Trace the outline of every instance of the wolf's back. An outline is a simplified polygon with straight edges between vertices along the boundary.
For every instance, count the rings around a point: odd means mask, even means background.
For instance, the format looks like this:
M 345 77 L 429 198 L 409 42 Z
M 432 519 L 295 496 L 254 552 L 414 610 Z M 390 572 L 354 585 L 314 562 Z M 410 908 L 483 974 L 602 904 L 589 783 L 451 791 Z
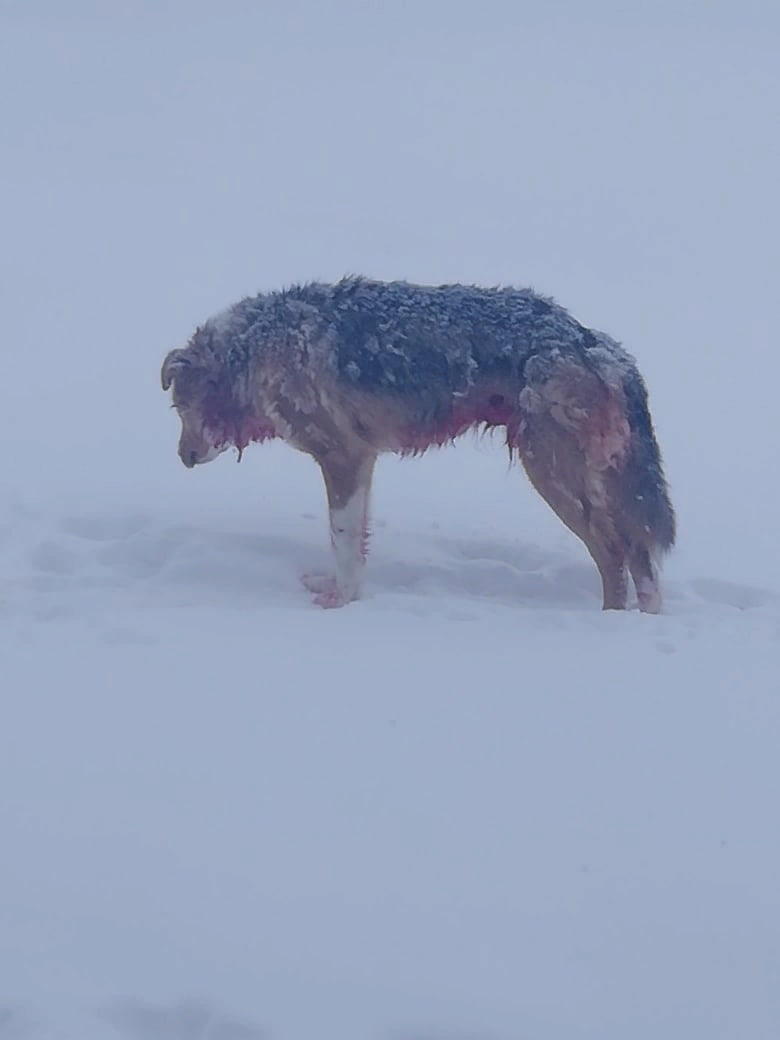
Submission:
M 383 283 L 361 278 L 347 278 L 334 285 L 311 284 L 296 290 L 298 298 L 314 304 L 333 335 L 336 351 L 335 362 L 340 376 L 363 391 L 415 396 L 424 390 L 463 394 L 480 378 L 498 376 L 521 381 L 524 362 L 533 354 L 570 341 L 583 330 L 563 308 L 528 289 L 478 287 L 463 285 L 422 286 L 404 282 Z

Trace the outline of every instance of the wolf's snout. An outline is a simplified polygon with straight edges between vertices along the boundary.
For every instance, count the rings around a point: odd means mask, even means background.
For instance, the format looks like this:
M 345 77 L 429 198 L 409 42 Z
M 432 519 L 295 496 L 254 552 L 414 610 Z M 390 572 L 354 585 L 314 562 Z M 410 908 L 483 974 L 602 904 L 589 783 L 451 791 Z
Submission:
M 187 468 L 194 468 L 200 461 L 200 456 L 198 450 L 182 445 L 179 450 L 179 455 L 182 462 Z
M 179 444 L 179 455 L 182 462 L 188 469 L 210 462 L 225 450 L 227 446 L 215 446 L 207 440 L 189 438 Z

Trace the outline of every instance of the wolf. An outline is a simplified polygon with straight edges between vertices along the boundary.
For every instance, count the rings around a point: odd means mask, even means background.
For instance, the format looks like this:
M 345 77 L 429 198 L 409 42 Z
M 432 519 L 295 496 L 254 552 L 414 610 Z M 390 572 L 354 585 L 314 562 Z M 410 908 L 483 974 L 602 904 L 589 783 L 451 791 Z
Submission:
M 178 454 L 188 468 L 210 461 L 232 446 L 241 454 L 250 443 L 279 438 L 317 460 L 327 492 L 335 574 L 303 578 L 317 605 L 337 608 L 359 598 L 368 540 L 368 509 L 373 470 L 380 452 L 414 455 L 451 442 L 469 430 L 502 428 L 511 458 L 519 458 L 534 487 L 587 549 L 601 575 L 604 609 L 626 609 L 630 572 L 641 612 L 656 613 L 661 609 L 659 563 L 675 541 L 675 520 L 648 404 L 647 390 L 632 356 L 606 334 L 585 327 L 553 300 L 526 288 L 485 288 L 455 284 L 430 286 L 347 277 L 334 284 L 310 283 L 244 298 L 198 327 L 185 347 L 168 352 L 160 376 L 182 423 Z

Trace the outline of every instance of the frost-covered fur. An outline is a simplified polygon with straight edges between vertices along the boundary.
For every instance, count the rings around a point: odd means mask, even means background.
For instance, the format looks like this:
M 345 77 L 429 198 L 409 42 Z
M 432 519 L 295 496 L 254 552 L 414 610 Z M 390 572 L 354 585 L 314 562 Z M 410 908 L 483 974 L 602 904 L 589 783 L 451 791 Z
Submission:
M 457 285 L 430 287 L 348 278 L 336 284 L 311 284 L 242 300 L 198 328 L 187 346 L 166 356 L 162 370 L 163 389 L 173 386 L 173 400 L 183 424 L 178 453 L 187 467 L 208 461 L 230 445 L 242 452 L 250 442 L 279 437 L 315 458 L 322 470 L 328 497 L 336 571 L 332 578 L 310 577 L 305 580 L 320 605 L 338 607 L 358 597 L 366 548 L 368 503 L 373 466 L 379 453 L 415 454 L 451 441 L 472 427 L 504 427 L 510 452 L 519 456 L 534 486 L 588 549 L 602 576 L 605 609 L 627 606 L 627 569 L 632 575 L 642 611 L 659 611 L 658 560 L 674 543 L 675 525 L 649 411 L 645 386 L 631 356 L 607 335 L 584 328 L 561 307 L 527 289 L 487 289 Z

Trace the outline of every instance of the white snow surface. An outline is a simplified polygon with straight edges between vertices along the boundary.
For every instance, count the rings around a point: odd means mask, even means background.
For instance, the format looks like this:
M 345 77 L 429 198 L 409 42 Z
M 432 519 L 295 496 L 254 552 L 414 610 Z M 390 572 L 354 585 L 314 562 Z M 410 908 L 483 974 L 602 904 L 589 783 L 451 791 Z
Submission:
M 777 10 L 761 3 L 617 5 L 598 0 L 589 5 L 425 4 L 112 5 L 7 3 L 0 13 L 0 75 L 5 105 L 0 410 L 6 432 L 0 522 L 0 1040 L 775 1040 L 780 1034 L 780 597 L 776 291 L 779 269 Z M 277 443 L 188 472 L 176 458 L 178 423 L 157 383 L 161 359 L 202 321 L 245 293 L 349 272 L 409 280 L 531 284 L 626 344 L 644 372 L 680 523 L 680 545 L 666 564 L 664 614 L 601 613 L 597 572 L 585 553 L 490 440 L 468 441 L 416 461 L 380 459 L 375 484 L 372 545 L 363 600 L 341 610 L 317 610 L 298 577 L 330 567 L 324 490 L 314 464 Z

